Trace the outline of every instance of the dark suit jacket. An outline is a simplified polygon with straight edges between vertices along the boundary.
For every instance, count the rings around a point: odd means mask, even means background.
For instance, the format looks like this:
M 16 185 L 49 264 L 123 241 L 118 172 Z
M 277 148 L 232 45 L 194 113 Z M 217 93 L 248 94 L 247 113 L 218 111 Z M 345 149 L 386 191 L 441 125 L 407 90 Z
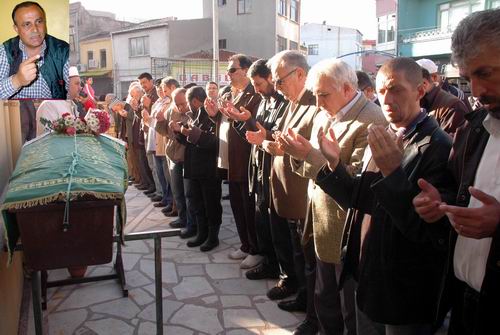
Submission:
M 353 208 L 360 214 L 370 214 L 372 218 L 370 228 L 366 234 L 359 263 L 357 299 L 359 308 L 373 321 L 386 324 L 399 324 L 432 323 L 436 318 L 441 279 L 443 274 L 447 247 L 446 239 L 449 233 L 449 223 L 445 219 L 433 224 L 428 224 L 419 218 L 413 207 L 412 200 L 420 192 L 417 182 L 418 178 L 424 178 L 440 189 L 447 187 L 451 182 L 446 166 L 451 144 L 451 138 L 440 129 L 434 118 L 426 116 L 410 134 L 405 135 L 405 150 L 401 166 L 388 176 L 384 178 L 380 172 L 363 172 L 360 176 L 352 177 L 340 163 L 332 173 L 326 168 L 318 173 L 317 183 L 344 208 Z M 352 249 L 357 243 L 351 243 L 352 239 L 360 239 L 352 231 L 347 249 Z M 351 257 L 359 258 L 359 250 L 351 250 Z
M 467 112 L 467 108 L 462 101 L 453 95 L 436 86 L 421 99 L 421 107 L 425 108 L 427 112 L 435 117 L 443 130 L 453 136 L 457 128 L 461 126 L 465 121 L 464 117 Z
M 277 214 L 281 217 L 289 219 L 303 219 L 306 217 L 307 205 L 307 193 L 308 179 L 300 176 L 293 172 L 289 154 L 282 156 L 274 156 L 273 158 L 270 178 L 271 200 L 275 209 Z M 285 131 L 289 128 L 293 128 L 301 135 L 306 138 L 310 138 L 314 119 L 318 111 L 316 107 L 316 99 L 311 91 L 306 90 L 298 103 L 292 112 L 288 107 L 277 126 L 280 131 Z

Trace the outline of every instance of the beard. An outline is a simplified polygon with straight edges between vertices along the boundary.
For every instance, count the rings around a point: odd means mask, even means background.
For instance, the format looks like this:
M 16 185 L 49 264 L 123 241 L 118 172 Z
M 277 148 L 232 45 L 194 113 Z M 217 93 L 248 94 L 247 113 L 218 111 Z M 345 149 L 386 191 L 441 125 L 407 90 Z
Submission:
M 491 116 L 497 119 L 500 119 L 500 97 L 488 96 L 483 96 L 479 97 L 479 102 L 483 104 L 486 108 Z

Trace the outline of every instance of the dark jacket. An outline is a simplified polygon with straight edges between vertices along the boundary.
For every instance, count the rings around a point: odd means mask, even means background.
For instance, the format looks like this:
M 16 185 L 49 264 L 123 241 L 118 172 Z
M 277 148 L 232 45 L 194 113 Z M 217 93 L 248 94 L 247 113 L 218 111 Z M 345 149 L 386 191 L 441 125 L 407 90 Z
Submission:
M 435 117 L 442 129 L 453 137 L 454 133 L 458 127 L 462 126 L 465 121 L 464 117 L 468 110 L 462 101 L 453 95 L 445 91 L 439 87 L 435 86 L 432 90 L 425 94 L 425 96 L 420 100 L 421 107 L 425 108 L 427 112 Z
M 184 166 L 184 178 L 193 179 L 205 179 L 217 177 L 217 156 L 219 140 L 215 134 L 216 124 L 211 120 L 203 107 L 199 109 L 196 115 L 189 113 L 191 118 L 190 122 L 192 130 L 190 136 L 186 137 L 178 132 L 177 139 L 180 143 L 185 145 Z
M 246 128 L 245 122 L 233 122 L 228 132 L 228 165 L 229 165 L 227 177 L 229 181 L 240 182 L 247 182 L 248 176 L 248 160 L 250 153 L 251 145 L 246 140 L 244 136 L 244 132 Z M 255 93 L 254 89 L 251 83 L 248 84 L 244 91 L 235 98 L 233 102 L 236 109 L 238 109 L 242 106 L 251 112 L 253 117 L 256 115 L 257 109 L 261 100 L 260 94 Z M 216 118 L 217 126 L 217 135 L 222 117 L 221 119 L 221 114 L 219 113 Z
M 263 150 L 260 146 L 252 145 L 248 168 L 249 190 L 251 194 L 258 194 L 257 199 L 258 203 L 262 203 L 269 204 L 269 178 L 271 166 L 272 156 Z M 257 115 L 246 121 L 246 129 L 256 129 L 256 122 L 259 122 L 265 129 L 269 131 L 269 137 L 265 139 L 271 140 L 270 132 L 283 114 L 288 105 L 288 101 L 280 93 L 276 92 L 273 96 L 273 100 L 262 98 L 258 108 Z
M 63 72 L 64 66 L 69 58 L 69 44 L 50 35 L 45 36 L 46 45 L 45 54 L 43 55 L 44 63 L 40 68 L 40 72 L 50 88 L 52 99 L 67 99 L 67 94 Z M 9 76 L 16 74 L 22 61 L 22 53 L 19 47 L 19 36 L 6 40 L 3 44 L 5 48 L 10 67 Z
M 483 121 L 488 113 L 485 109 L 479 109 L 467 115 L 467 123 L 457 131 L 449 162 L 449 169 L 458 186 L 456 201 L 456 206 L 468 207 L 470 198 L 468 188 L 474 184 L 477 169 L 490 135 L 483 125 Z M 487 262 L 485 276 L 482 284 L 477 312 L 476 329 L 476 334 L 489 334 L 494 329 L 498 329 L 498 313 L 500 309 L 500 224 L 494 234 Z M 448 259 L 448 272 L 446 290 L 442 299 L 442 308 L 447 308 L 446 301 L 450 296 L 459 296 L 459 292 L 453 291 L 457 286 L 455 281 L 458 281 L 454 275 L 453 263 L 455 244 L 458 236 L 453 229 L 450 235 L 450 251 Z
M 318 175 L 316 184 L 335 199 L 344 209 L 353 208 L 356 212 L 348 223 L 360 225 L 361 220 L 355 222 L 355 218 L 365 213 L 372 216 L 371 224 L 364 241 L 361 258 L 359 262 L 357 300 L 359 308 L 373 321 L 386 324 L 399 324 L 432 323 L 437 316 L 437 304 L 442 276 L 444 272 L 449 224 L 445 219 L 431 225 L 420 219 L 413 207 L 412 200 L 420 191 L 416 181 L 420 178 L 424 178 L 440 189 L 449 184 L 446 167 L 452 140 L 439 126 L 434 118 L 427 116 L 410 133 L 405 135 L 405 149 L 401 166 L 388 176 L 384 178 L 380 172 L 363 172 L 360 176 L 352 177 L 340 163 L 332 173 L 326 167 Z M 359 232 L 356 237 L 352 232 L 349 237 L 348 250 L 358 246 L 358 250 L 351 250 L 352 257 L 359 257 Z M 354 239 L 358 239 L 358 243 L 350 243 Z

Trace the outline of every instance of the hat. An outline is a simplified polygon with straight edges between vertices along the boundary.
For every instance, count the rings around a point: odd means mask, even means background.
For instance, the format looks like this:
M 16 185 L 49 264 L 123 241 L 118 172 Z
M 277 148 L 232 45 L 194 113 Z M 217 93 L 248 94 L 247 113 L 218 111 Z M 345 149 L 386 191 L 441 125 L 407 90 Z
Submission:
M 77 67 L 73 66 L 69 67 L 69 77 L 72 77 L 79 76 L 79 73 Z
M 432 60 L 423 58 L 425 59 L 420 59 L 416 61 L 419 66 L 427 70 L 430 74 L 437 73 L 438 71 L 438 67 Z

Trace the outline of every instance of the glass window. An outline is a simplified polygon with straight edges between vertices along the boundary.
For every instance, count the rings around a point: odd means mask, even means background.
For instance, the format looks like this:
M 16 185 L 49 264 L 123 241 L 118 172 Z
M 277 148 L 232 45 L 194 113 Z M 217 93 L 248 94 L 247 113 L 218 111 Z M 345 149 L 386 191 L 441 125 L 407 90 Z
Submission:
M 386 42 L 391 42 L 395 40 L 395 23 L 396 25 L 395 15 L 388 15 L 387 22 L 387 27 L 386 32 L 387 30 Z
M 93 58 L 93 51 L 87 51 L 87 56 L 88 60 L 92 60 Z
M 278 35 L 278 52 L 282 51 L 287 50 L 287 39 L 283 37 Z
M 471 13 L 485 9 L 485 0 L 474 0 L 466 1 L 462 0 L 464 1 L 459 1 L 446 3 L 439 6 L 439 28 L 443 31 L 451 31 L 457 26 L 460 21 Z
M 278 14 L 282 15 L 283 16 L 287 16 L 287 0 L 279 0 Z
M 145 56 L 149 55 L 149 37 L 147 36 L 142 36 L 144 37 L 130 38 L 129 41 L 129 53 L 130 57 L 141 56 Z
M 311 44 L 309 45 L 308 46 L 308 55 L 318 55 L 319 53 L 319 45 L 317 44 Z
M 106 49 L 101 49 L 100 52 L 100 67 L 102 68 L 106 68 L 107 64 L 106 59 Z
M 237 14 L 246 14 L 251 12 L 251 0 L 237 0 Z
M 386 41 L 386 31 L 387 21 L 386 16 L 384 16 L 378 18 L 378 43 L 385 43 Z
M 219 49 L 227 49 L 227 40 L 225 39 L 219 39 Z
M 227 0 L 218 0 L 218 6 L 223 6 L 227 4 Z
M 491 3 L 491 8 L 499 8 L 500 6 L 500 0 L 492 0 Z
M 294 41 L 289 40 L 291 41 L 289 41 L 290 44 L 289 49 L 292 50 L 298 50 L 298 43 Z
M 296 22 L 299 22 L 299 8 L 300 8 L 298 0 L 291 0 L 290 7 L 290 19 Z

